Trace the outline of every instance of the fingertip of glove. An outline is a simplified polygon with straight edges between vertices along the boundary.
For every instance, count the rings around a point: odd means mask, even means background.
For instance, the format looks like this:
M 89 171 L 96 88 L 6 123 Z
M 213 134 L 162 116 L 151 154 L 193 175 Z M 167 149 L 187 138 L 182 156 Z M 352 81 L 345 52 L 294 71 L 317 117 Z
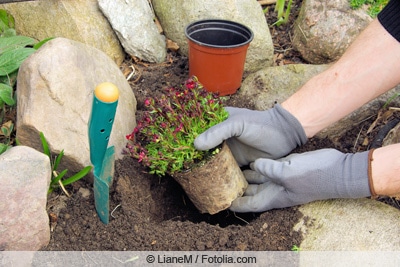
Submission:
M 215 145 L 214 145 L 213 141 L 208 139 L 204 136 L 200 135 L 194 141 L 194 145 L 197 150 L 199 150 L 204 151 L 209 150 L 213 148 L 219 144 Z
M 261 165 L 263 167 L 271 162 L 273 162 L 273 160 L 265 158 L 259 158 L 257 159 L 253 162 L 250 165 L 250 167 L 254 170 L 256 170 L 260 168 Z
M 255 200 L 254 196 L 242 196 L 244 197 L 240 197 L 234 200 L 229 208 L 229 210 L 233 211 L 234 212 L 246 213 L 249 212 L 260 212 L 262 211 L 261 207 Z
M 194 141 L 194 145 L 197 150 L 207 150 L 207 146 L 203 140 L 204 139 L 200 136 L 198 136 Z
M 228 208 L 230 211 L 237 212 L 243 212 L 242 209 L 242 208 L 239 202 L 241 201 L 239 200 L 240 198 L 237 199 L 235 199 L 232 203 L 230 207 Z
M 196 137 L 194 141 L 194 145 L 196 149 L 204 151 L 207 150 L 209 150 L 217 146 L 223 142 L 223 140 L 221 140 L 219 136 L 209 129 L 205 132 Z
M 264 158 L 258 158 L 260 159 L 256 159 L 253 163 L 250 164 L 250 168 L 256 172 L 271 179 L 274 177 L 273 172 L 274 174 L 274 169 L 275 169 L 279 166 L 280 162 L 276 160 Z

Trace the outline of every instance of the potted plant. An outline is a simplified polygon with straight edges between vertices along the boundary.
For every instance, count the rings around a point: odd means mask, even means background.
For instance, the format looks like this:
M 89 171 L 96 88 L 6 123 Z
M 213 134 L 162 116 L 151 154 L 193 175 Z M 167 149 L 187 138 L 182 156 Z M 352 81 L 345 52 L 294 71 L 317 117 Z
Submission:
M 229 207 L 234 199 L 242 195 L 247 187 L 247 183 L 241 171 L 233 157 L 228 147 L 225 143 L 218 147 L 209 151 L 199 151 L 194 146 L 194 139 L 200 134 L 212 126 L 226 119 L 229 115 L 224 108 L 222 100 L 217 93 L 207 92 L 196 77 L 192 76 L 180 86 L 168 88 L 162 96 L 156 99 L 152 98 L 146 99 L 144 103 L 147 109 L 138 121 L 137 125 L 131 134 L 127 135 L 128 142 L 127 147 L 129 155 L 137 159 L 140 163 L 148 168 L 150 173 L 161 176 L 170 175 L 182 186 L 188 196 L 200 212 L 214 214 Z

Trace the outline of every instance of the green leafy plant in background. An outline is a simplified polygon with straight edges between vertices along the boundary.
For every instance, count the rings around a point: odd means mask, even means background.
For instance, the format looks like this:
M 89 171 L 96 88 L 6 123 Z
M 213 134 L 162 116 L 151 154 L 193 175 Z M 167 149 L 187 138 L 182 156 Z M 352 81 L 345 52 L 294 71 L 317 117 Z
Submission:
M 369 15 L 373 18 L 375 18 L 378 14 L 388 2 L 390 0 L 350 0 L 350 4 L 351 8 L 356 9 L 360 8 L 365 5 L 367 5 L 368 6 L 367 11 Z
M 62 150 L 59 155 L 56 156 L 54 160 L 53 159 L 49 147 L 48 143 L 43 133 L 40 131 L 40 137 L 44 153 L 49 157 L 51 165 L 52 173 L 51 180 L 48 192 L 49 194 L 55 190 L 53 189 L 61 188 L 65 192 L 68 197 L 69 193 L 65 190 L 65 186 L 73 183 L 81 179 L 87 175 L 91 170 L 93 166 L 86 166 L 80 171 L 74 175 L 64 180 L 62 178 L 67 174 L 68 170 L 65 169 L 59 173 L 57 170 L 62 159 L 64 155 L 64 151 Z
M 289 0 L 286 7 L 286 11 L 285 8 L 286 0 L 277 0 L 275 6 L 275 12 L 277 12 L 277 20 L 272 26 L 277 25 L 275 26 L 279 26 L 288 22 L 289 17 L 292 4 L 292 0 Z
M 16 36 L 15 26 L 15 22 L 14 17 L 5 10 L 0 9 L 0 37 Z
M 27 58 L 43 45 L 46 42 L 53 38 L 49 38 L 38 42 L 34 39 L 26 36 L 17 35 L 15 29 L 14 30 L 15 22 L 13 16 L 6 11 L 0 9 L 0 123 L 1 127 L 0 136 L 4 137 L 0 140 L 6 140 L 0 143 L 0 154 L 4 152 L 12 146 L 13 142 L 11 137 L 15 129 L 12 121 L 5 122 L 6 113 L 14 108 L 16 102 L 14 94 L 14 89 L 19 68 L 23 61 Z
M 14 125 L 11 120 L 9 120 L 1 125 L 0 131 L 0 135 L 3 135 L 6 140 L 6 142 L 4 143 L 0 143 L 0 154 L 1 154 L 7 150 L 11 145 L 12 141 L 11 140 L 11 136 L 14 129 Z

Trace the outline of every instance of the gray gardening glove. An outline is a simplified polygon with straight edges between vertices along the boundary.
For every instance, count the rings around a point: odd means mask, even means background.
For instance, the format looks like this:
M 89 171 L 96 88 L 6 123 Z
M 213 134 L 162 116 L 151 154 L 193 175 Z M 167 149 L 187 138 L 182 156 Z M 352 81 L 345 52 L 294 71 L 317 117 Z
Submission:
M 278 104 L 274 106 L 275 107 L 265 111 L 257 111 L 240 108 L 227 107 L 226 109 L 229 113 L 228 119 L 212 127 L 197 137 L 194 143 L 195 147 L 200 150 L 207 150 L 217 146 L 226 140 L 236 160 L 240 166 L 246 165 L 259 158 L 271 158 L 273 159 L 280 158 L 290 153 L 293 149 L 306 143 L 307 138 L 303 129 L 299 121 L 292 115 Z
M 244 171 L 245 176 L 249 183 L 244 196 L 233 201 L 230 210 L 238 212 L 260 212 L 272 209 L 288 207 L 303 204 L 317 200 L 340 198 L 358 198 L 370 196 L 371 194 L 369 183 L 368 167 L 370 163 L 369 152 L 364 152 L 353 154 L 345 154 L 333 149 L 324 149 L 315 151 L 298 154 L 292 154 L 280 160 L 263 159 L 259 159 L 250 165 L 252 169 Z

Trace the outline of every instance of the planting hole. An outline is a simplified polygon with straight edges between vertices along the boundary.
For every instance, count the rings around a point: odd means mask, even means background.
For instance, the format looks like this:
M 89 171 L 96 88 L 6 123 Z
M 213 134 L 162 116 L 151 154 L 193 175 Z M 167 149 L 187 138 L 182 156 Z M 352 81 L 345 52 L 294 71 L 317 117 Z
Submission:
M 170 177 L 168 178 L 164 177 L 162 186 L 166 190 L 167 194 L 171 199 L 165 203 L 164 202 L 159 214 L 165 212 L 163 216 L 163 220 L 182 221 L 190 221 L 197 224 L 203 222 L 213 225 L 217 225 L 223 228 L 233 225 L 239 225 L 244 226 L 260 217 L 260 213 L 235 213 L 229 210 L 225 210 L 213 215 L 207 214 L 201 214 L 187 196 L 186 194 L 179 184 Z M 154 198 L 159 198 L 155 196 L 157 192 L 152 192 Z M 162 192 L 165 198 L 165 191 Z M 161 186 L 158 183 L 157 187 Z

